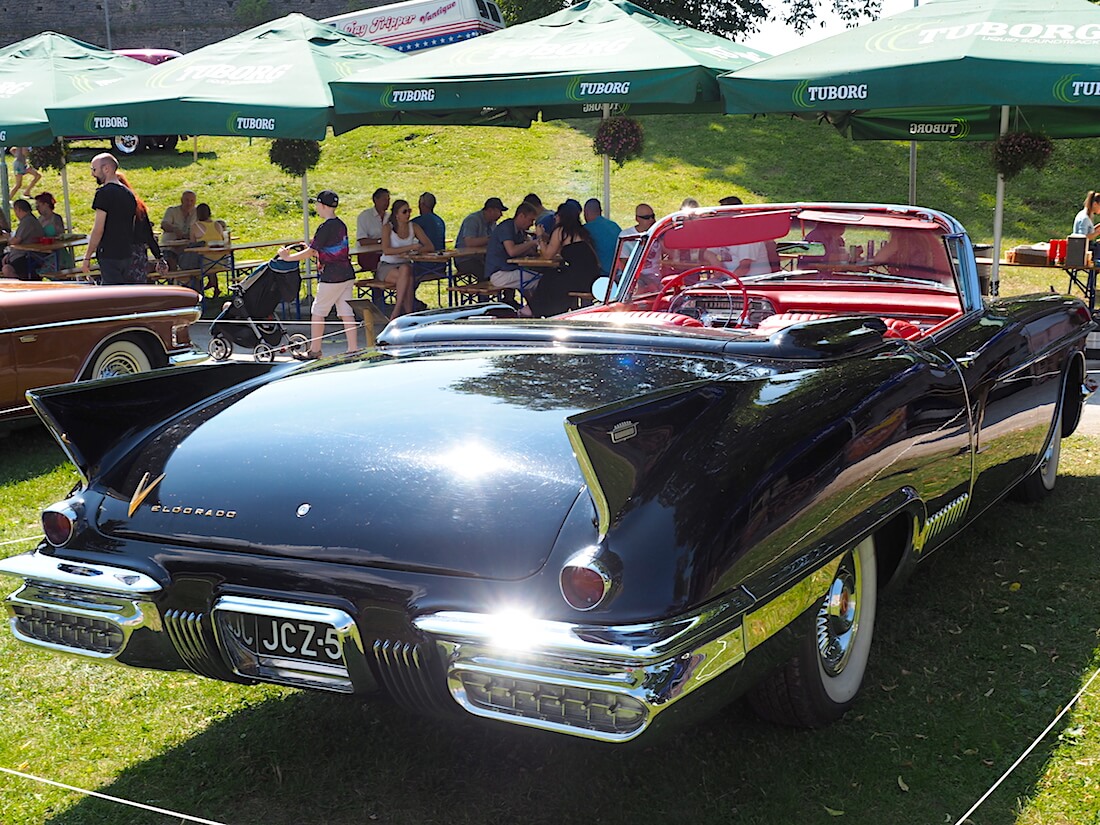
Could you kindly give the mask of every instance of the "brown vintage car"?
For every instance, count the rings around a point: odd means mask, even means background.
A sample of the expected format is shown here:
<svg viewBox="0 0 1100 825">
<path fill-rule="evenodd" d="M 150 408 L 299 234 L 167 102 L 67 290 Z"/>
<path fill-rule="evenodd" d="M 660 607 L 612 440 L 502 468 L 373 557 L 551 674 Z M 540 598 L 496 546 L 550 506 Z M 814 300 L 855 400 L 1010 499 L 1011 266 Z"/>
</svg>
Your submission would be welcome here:
<svg viewBox="0 0 1100 825">
<path fill-rule="evenodd" d="M 34 282 L 0 279 L 0 433 L 34 415 L 24 395 L 28 389 L 83 380 L 142 372 L 161 367 L 199 361 L 207 357 L 192 346 L 188 328 L 200 317 L 201 299 L 193 290 L 172 286 L 96 286 L 80 284 Z"/>
</svg>

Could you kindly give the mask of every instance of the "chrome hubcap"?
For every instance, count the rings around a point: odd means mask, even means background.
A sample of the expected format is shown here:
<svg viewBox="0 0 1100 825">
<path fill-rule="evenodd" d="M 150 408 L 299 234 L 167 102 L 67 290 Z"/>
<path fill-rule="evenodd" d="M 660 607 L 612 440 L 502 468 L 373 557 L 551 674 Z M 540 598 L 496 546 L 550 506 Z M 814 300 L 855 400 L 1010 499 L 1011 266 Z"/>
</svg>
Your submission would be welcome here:
<svg viewBox="0 0 1100 825">
<path fill-rule="evenodd" d="M 844 669 L 850 656 L 858 627 L 860 610 L 858 586 L 859 582 L 859 562 L 857 556 L 849 554 L 842 562 L 826 595 L 817 618 L 816 628 L 818 649 L 823 668 L 828 675 L 837 677 Z"/>
</svg>

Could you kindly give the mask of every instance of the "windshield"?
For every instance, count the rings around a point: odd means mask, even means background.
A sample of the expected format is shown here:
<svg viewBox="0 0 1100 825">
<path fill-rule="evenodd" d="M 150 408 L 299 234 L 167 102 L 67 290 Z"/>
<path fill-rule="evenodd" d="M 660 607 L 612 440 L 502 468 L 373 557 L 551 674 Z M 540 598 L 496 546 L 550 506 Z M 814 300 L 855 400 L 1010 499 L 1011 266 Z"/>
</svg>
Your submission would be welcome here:
<svg viewBox="0 0 1100 825">
<path fill-rule="evenodd" d="M 957 292 L 957 274 L 946 243 L 947 229 L 927 216 L 871 210 L 863 211 L 767 207 L 765 212 L 740 209 L 697 210 L 668 217 L 631 248 L 621 247 L 619 261 L 623 271 L 617 280 L 627 280 L 626 300 L 656 294 L 673 278 L 695 268 L 706 267 L 688 278 L 717 283 L 735 275 L 747 284 L 771 281 L 872 283 L 910 283 L 924 288 Z"/>
</svg>

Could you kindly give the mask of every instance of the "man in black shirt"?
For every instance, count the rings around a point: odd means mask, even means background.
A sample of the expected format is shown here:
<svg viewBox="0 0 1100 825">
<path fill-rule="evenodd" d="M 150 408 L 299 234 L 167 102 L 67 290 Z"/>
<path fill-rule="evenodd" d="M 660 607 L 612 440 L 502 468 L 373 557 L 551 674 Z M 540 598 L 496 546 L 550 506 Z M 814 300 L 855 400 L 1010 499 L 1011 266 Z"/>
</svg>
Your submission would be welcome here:
<svg viewBox="0 0 1100 825">
<path fill-rule="evenodd" d="M 129 273 L 133 240 L 136 200 L 132 192 L 121 184 L 117 176 L 118 163 L 115 157 L 107 152 L 94 156 L 91 165 L 91 171 L 99 186 L 93 199 L 94 221 L 82 267 L 85 273 L 90 272 L 91 255 L 96 255 L 100 270 L 100 279 L 103 284 L 130 284 Z"/>
</svg>

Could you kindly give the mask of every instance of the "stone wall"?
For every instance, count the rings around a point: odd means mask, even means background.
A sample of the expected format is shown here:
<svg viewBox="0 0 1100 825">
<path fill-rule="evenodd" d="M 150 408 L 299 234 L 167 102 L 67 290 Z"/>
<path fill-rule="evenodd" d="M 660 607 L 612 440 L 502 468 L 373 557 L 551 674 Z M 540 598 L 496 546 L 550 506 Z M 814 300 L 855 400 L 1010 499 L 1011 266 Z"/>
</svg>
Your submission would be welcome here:
<svg viewBox="0 0 1100 825">
<path fill-rule="evenodd" d="M 238 33 L 260 22 L 295 12 L 317 19 L 384 4 L 378 0 L 174 0 L 19 0 L 0 0 L 0 47 L 44 31 L 54 31 L 103 47 L 107 47 L 107 33 L 104 3 L 108 2 L 112 48 L 164 48 L 188 52 Z"/>
</svg>

